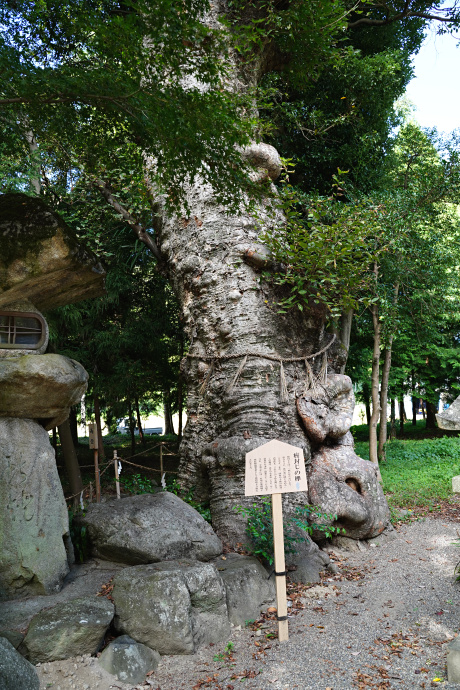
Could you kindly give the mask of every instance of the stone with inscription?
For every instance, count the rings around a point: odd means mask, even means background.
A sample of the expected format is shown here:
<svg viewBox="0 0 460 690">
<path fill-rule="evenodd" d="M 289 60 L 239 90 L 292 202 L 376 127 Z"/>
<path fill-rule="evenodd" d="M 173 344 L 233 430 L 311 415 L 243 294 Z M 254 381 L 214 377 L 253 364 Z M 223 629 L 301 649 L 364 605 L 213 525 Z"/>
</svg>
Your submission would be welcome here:
<svg viewBox="0 0 460 690">
<path fill-rule="evenodd" d="M 302 449 L 277 440 L 273 440 L 245 454 L 246 455 L 245 478 L 245 495 L 247 496 L 304 491 L 308 491 L 304 457 Z"/>
<path fill-rule="evenodd" d="M 459 475 L 452 477 L 452 489 L 453 493 L 460 493 L 460 475 Z"/>
<path fill-rule="evenodd" d="M 7 418 L 0 421 L 0 600 L 18 598 L 39 594 L 48 594 L 58 591 L 69 569 L 66 546 L 70 547 L 68 514 L 56 466 L 54 454 L 47 432 L 35 420 Z"/>
</svg>

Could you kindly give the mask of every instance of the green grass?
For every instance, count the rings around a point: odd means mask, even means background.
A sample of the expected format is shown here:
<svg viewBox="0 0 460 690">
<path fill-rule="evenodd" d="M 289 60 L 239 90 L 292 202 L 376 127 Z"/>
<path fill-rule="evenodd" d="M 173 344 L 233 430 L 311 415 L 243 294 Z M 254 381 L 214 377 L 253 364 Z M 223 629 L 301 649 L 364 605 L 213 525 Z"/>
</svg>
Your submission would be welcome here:
<svg viewBox="0 0 460 690">
<path fill-rule="evenodd" d="M 384 490 L 390 506 L 400 506 L 405 508 L 418 507 L 425 507 L 432 508 L 441 501 L 447 500 L 452 497 L 452 486 L 451 481 L 453 476 L 460 474 L 460 437 L 444 437 L 440 438 L 407 441 L 397 440 L 388 442 L 386 448 L 387 462 L 380 465 Z M 356 442 L 356 453 L 363 458 L 369 459 L 369 443 Z"/>
<path fill-rule="evenodd" d="M 441 436 L 455 436 L 458 432 L 447 432 L 439 429 L 431 430 L 426 430 L 426 421 L 422 419 L 418 419 L 415 426 L 409 421 L 404 423 L 404 434 L 401 438 L 399 420 L 398 418 L 396 421 L 396 432 L 398 438 L 417 439 L 425 437 L 429 438 Z M 351 431 L 356 441 L 367 441 L 369 436 L 369 426 L 366 424 L 352 426 Z M 388 436 L 390 432 L 390 425 L 388 422 Z M 377 432 L 380 426 L 378 423 L 377 428 Z"/>
</svg>

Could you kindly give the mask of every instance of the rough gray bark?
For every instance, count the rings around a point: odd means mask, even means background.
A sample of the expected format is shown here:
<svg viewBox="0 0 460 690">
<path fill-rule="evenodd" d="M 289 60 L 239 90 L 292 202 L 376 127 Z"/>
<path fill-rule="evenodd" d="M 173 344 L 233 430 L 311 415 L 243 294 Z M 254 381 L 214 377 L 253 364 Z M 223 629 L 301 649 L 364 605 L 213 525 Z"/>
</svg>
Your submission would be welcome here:
<svg viewBox="0 0 460 690">
<path fill-rule="evenodd" d="M 188 387 L 187 398 L 188 419 L 180 449 L 179 483 L 184 488 L 194 488 L 196 499 L 209 499 L 214 528 L 221 538 L 233 544 L 247 541 L 244 518 L 232 510 L 239 505 L 252 505 L 254 498 L 244 496 L 245 453 L 275 438 L 303 449 L 307 466 L 311 459 L 311 444 L 296 408 L 296 400 L 305 391 L 307 370 L 302 359 L 330 345 L 332 334 L 326 332 L 324 311 L 314 304 L 304 312 L 295 310 L 280 315 L 277 304 L 282 294 L 261 280 L 260 269 L 270 265 L 270 254 L 260 239 L 263 229 L 274 233 L 284 218 L 267 203 L 258 205 L 257 217 L 242 209 L 240 215 L 230 216 L 215 203 L 211 188 L 197 183 L 188 190 L 189 214 L 181 217 L 164 214 L 158 225 L 160 251 L 182 308 L 184 328 L 191 346 L 180 366 Z M 280 174 L 281 166 L 277 150 L 265 144 L 253 144 L 243 152 L 243 158 L 255 167 L 254 180 L 274 180 Z M 336 340 L 326 352 L 328 374 L 339 376 L 346 359 L 346 349 Z M 239 74 L 235 68 L 233 89 L 245 88 L 257 78 L 257 69 Z M 308 493 L 284 495 L 284 507 L 288 511 L 309 501 Z M 377 504 L 373 519 L 370 511 L 368 534 L 383 529 Z M 316 376 L 325 363 L 320 356 L 309 361 Z M 344 524 L 353 525 L 352 511 L 344 517 Z M 328 436 L 334 420 L 328 426 L 325 443 L 336 442 Z M 375 475 L 375 467 L 367 463 L 370 474 Z"/>
</svg>

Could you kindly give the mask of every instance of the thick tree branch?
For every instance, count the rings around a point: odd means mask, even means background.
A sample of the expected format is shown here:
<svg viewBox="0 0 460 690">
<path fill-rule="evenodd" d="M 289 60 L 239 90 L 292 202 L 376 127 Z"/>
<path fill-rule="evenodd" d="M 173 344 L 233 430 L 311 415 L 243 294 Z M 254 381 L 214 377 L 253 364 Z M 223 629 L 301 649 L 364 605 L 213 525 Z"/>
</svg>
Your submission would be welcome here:
<svg viewBox="0 0 460 690">
<path fill-rule="evenodd" d="M 128 223 L 137 236 L 139 240 L 145 244 L 159 262 L 163 264 L 163 261 L 158 246 L 151 236 L 142 225 L 139 224 L 136 220 L 115 198 L 104 181 L 98 179 L 94 181 L 94 185 L 98 188 L 105 200 L 114 208 L 116 212 L 122 216 L 124 220 Z"/>
<path fill-rule="evenodd" d="M 111 102 L 121 107 L 120 101 L 126 101 L 140 91 L 140 89 L 125 96 L 121 95 L 116 97 L 99 94 L 85 94 L 81 95 L 75 94 L 68 95 L 40 96 L 32 96 L 28 97 L 24 96 L 20 96 L 8 98 L 0 98 L 0 106 L 14 104 L 28 104 L 36 102 L 43 105 L 74 102 L 89 103 L 95 100 L 101 100 Z"/>
<path fill-rule="evenodd" d="M 361 17 L 354 21 L 348 22 L 347 27 L 353 29 L 362 26 L 385 26 L 395 22 L 400 21 L 405 19 L 416 18 L 447 23 L 454 21 L 455 17 L 454 12 L 456 9 L 456 3 L 451 7 L 442 9 L 443 14 L 436 14 L 433 7 L 430 11 L 421 11 L 416 9 L 412 9 L 411 4 L 411 0 L 406 0 L 402 11 L 391 14 L 390 8 L 387 3 L 375 3 L 373 8 L 386 10 L 386 17 L 381 19 L 366 17 Z"/>
</svg>

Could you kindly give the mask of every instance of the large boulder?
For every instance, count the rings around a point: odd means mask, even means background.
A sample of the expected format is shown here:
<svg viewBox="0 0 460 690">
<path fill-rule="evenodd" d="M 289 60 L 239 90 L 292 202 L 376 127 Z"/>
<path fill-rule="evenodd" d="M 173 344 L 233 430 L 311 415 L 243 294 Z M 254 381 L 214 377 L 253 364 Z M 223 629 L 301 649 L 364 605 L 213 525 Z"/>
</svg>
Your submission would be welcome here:
<svg viewBox="0 0 460 690">
<path fill-rule="evenodd" d="M 36 422 L 29 419 L 6 419 L 0 419 L 0 600 L 17 598 L 38 594 L 50 594 L 59 590 L 69 569 L 65 543 L 70 544 L 68 513 L 56 467 L 54 451 L 51 446 L 47 432 Z"/>
<path fill-rule="evenodd" d="M 30 197 L 24 194 L 16 193 L 0 195 L 0 241 L 2 249 L 0 256 L 0 307 L 16 301 L 29 298 L 42 311 L 103 294 L 105 271 L 95 255 L 80 244 L 73 232 L 59 216 L 48 208 L 42 199 Z"/>
<path fill-rule="evenodd" d="M 99 659 L 99 664 L 109 673 L 116 676 L 118 680 L 127 683 L 141 683 L 149 672 L 153 671 L 157 668 L 160 658 L 159 653 L 142 644 L 138 643 L 127 635 L 123 635 L 112 641 L 104 650 Z"/>
<path fill-rule="evenodd" d="M 438 414 L 436 416 L 437 421 L 439 428 L 447 430 L 460 430 L 460 396 L 458 396 L 449 407 Z"/>
<path fill-rule="evenodd" d="M 34 667 L 20 654 L 16 650 L 10 642 L 4 638 L 0 636 L 0 688 L 3 690 L 39 690 L 40 684 L 38 676 Z"/>
<path fill-rule="evenodd" d="M 354 539 L 371 538 L 381 533 L 389 524 L 390 516 L 387 503 L 377 476 L 377 466 L 372 463 L 357 456 L 352 445 L 341 445 L 330 447 L 325 446 L 313 455 L 308 471 L 308 481 L 310 502 L 329 516 L 316 521 L 323 524 L 333 524 L 345 530 L 346 536 Z M 321 539 L 321 533 L 317 534 Z"/>
<path fill-rule="evenodd" d="M 128 564 L 143 564 L 182 558 L 190 558 L 205 561 L 212 559 L 222 552 L 222 544 L 210 526 L 196 510 L 175 495 L 168 492 L 159 492 L 154 494 L 144 494 L 102 504 L 91 504 L 83 517 L 79 518 L 79 522 L 86 527 L 91 542 L 93 556 Z"/>
<path fill-rule="evenodd" d="M 85 369 L 76 361 L 57 354 L 46 354 L 44 355 L 27 355 L 20 357 L 0 359 L 0 417 L 11 417 L 41 420 L 46 429 L 53 422 L 52 426 L 60 424 L 68 417 L 70 406 L 79 403 L 87 387 L 88 375 Z"/>
<path fill-rule="evenodd" d="M 21 649 L 33 664 L 64 659 L 75 656 L 87 654 L 95 654 L 101 645 L 104 635 L 114 616 L 114 607 L 112 603 L 103 597 L 92 596 L 78 598 L 63 604 L 59 604 L 40 612 L 32 618 Z"/>
<path fill-rule="evenodd" d="M 261 563 L 254 557 L 231 553 L 214 561 L 216 567 L 225 585 L 229 620 L 235 625 L 243 625 L 246 621 L 258 619 L 262 608 L 273 604 L 275 597 L 274 577 L 270 577 Z"/>
<path fill-rule="evenodd" d="M 163 654 L 193 654 L 199 646 L 226 640 L 230 633 L 230 624 L 228 619 L 225 587 L 214 565 L 184 559 L 180 560 L 126 568 L 114 578 L 112 594 L 116 609 L 115 626 L 119 632 L 128 634 L 134 639 Z"/>
</svg>

